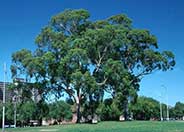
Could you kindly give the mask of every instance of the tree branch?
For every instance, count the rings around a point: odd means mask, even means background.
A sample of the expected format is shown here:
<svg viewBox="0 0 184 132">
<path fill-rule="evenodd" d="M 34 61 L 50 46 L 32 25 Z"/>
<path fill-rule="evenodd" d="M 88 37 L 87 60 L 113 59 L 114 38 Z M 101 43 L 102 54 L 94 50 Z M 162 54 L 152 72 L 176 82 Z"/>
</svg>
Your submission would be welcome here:
<svg viewBox="0 0 184 132">
<path fill-rule="evenodd" d="M 96 84 L 100 86 L 101 86 L 105 84 L 107 82 L 108 78 L 105 78 L 103 82 L 99 83 Z"/>
<path fill-rule="evenodd" d="M 99 60 L 97 60 L 99 61 L 95 60 L 96 64 L 97 62 L 95 71 L 96 73 L 99 69 L 102 62 L 102 60 L 105 56 L 105 54 L 107 50 L 107 46 L 106 46 L 103 51 L 102 53 L 103 53 L 101 57 L 100 52 L 98 52 L 98 54 Z"/>
<path fill-rule="evenodd" d="M 60 27 L 67 31 L 71 36 L 72 34 L 73 33 L 69 30 L 71 29 L 69 29 L 62 24 L 60 24 Z"/>
</svg>

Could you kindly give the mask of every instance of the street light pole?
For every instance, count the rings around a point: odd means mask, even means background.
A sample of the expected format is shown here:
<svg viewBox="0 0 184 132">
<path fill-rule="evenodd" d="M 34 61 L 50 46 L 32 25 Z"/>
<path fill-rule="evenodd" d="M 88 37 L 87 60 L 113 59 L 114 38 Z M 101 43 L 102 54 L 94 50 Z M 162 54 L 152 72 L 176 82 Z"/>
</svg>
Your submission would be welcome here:
<svg viewBox="0 0 184 132">
<path fill-rule="evenodd" d="M 17 100 L 16 94 L 13 99 L 14 105 L 14 128 L 16 128 L 16 108 L 17 110 L 16 106 Z"/>
<path fill-rule="evenodd" d="M 17 111 L 17 95 L 16 92 L 13 98 L 14 106 L 14 128 L 16 128 L 16 121 L 17 113 L 16 115 Z M 18 86 L 18 83 L 17 82 L 13 83 L 16 85 L 14 86 Z"/>
<path fill-rule="evenodd" d="M 167 97 L 167 121 L 169 121 L 169 112 L 168 99 L 168 95 Z"/>
<path fill-rule="evenodd" d="M 161 92 L 158 96 L 160 99 L 159 103 L 160 105 L 160 121 L 163 121 L 163 114 L 162 107 L 162 103 L 161 98 L 162 100 L 162 95 Z"/>
<path fill-rule="evenodd" d="M 168 98 L 168 94 L 167 87 L 164 85 L 161 86 L 164 88 L 165 88 L 166 94 L 167 109 L 166 115 L 166 117 L 167 115 L 166 120 L 169 121 L 169 109 Z"/>
<path fill-rule="evenodd" d="M 5 99 L 6 89 L 5 91 L 6 83 L 6 63 L 4 63 L 4 78 L 3 91 L 3 111 L 2 124 L 2 132 L 5 132 Z"/>
<path fill-rule="evenodd" d="M 160 100 L 160 120 L 163 121 L 162 108 L 162 104 Z"/>
</svg>

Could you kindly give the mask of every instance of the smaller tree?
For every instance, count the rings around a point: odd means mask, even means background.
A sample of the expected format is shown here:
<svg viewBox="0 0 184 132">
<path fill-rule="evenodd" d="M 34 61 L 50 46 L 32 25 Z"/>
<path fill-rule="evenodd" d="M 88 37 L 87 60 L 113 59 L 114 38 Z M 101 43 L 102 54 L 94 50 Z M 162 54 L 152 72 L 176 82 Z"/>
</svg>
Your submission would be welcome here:
<svg viewBox="0 0 184 132">
<path fill-rule="evenodd" d="M 102 102 L 99 106 L 97 110 L 98 115 L 99 115 L 101 120 L 105 121 L 114 120 L 118 120 L 120 115 L 121 115 L 121 109 L 119 109 L 117 103 L 115 99 L 109 98 L 107 99 L 105 99 L 104 102 Z"/>
<path fill-rule="evenodd" d="M 134 104 L 130 104 L 129 108 L 130 112 L 134 113 L 133 114 L 134 119 L 139 120 L 146 120 L 155 119 L 159 119 L 159 102 L 155 100 L 152 98 L 142 96 L 138 98 L 136 103 Z"/>
<path fill-rule="evenodd" d="M 72 115 L 71 106 L 63 101 L 56 101 L 56 102 L 49 104 L 49 113 L 48 118 L 57 120 L 57 122 L 62 122 L 60 121 L 71 119 L 72 117 Z"/>
<path fill-rule="evenodd" d="M 6 105 L 6 119 L 10 122 L 12 122 L 14 118 L 14 107 L 13 103 L 9 102 L 7 102 Z"/>
<path fill-rule="evenodd" d="M 43 100 L 41 100 L 37 103 L 36 104 L 35 115 L 39 115 L 34 118 L 35 119 L 39 121 L 39 125 L 43 124 L 42 123 L 42 119 L 48 116 L 49 112 L 49 107 L 47 103 Z"/>
<path fill-rule="evenodd" d="M 175 116 L 177 119 L 181 119 L 184 115 L 184 103 L 178 102 L 175 104 L 174 111 Z"/>
<path fill-rule="evenodd" d="M 36 109 L 36 104 L 31 100 L 24 102 L 19 105 L 17 109 L 18 110 L 18 114 L 17 119 L 22 122 L 21 123 L 24 127 L 24 125 L 28 125 L 30 120 L 34 118 L 35 117 Z"/>
</svg>

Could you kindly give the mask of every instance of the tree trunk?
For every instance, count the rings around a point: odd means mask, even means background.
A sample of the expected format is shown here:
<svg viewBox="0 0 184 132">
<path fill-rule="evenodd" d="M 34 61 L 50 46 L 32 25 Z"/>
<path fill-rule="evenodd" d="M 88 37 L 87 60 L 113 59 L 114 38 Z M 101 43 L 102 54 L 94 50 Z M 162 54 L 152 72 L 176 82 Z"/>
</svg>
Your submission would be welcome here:
<svg viewBox="0 0 184 132">
<path fill-rule="evenodd" d="M 39 124 L 37 125 L 42 126 L 42 119 L 41 117 L 38 121 L 40 122 L 38 122 Z"/>
<path fill-rule="evenodd" d="M 124 115 L 125 120 L 128 120 L 128 100 L 125 100 L 124 103 L 124 113 L 123 111 Z"/>
<path fill-rule="evenodd" d="M 77 118 L 77 123 L 80 123 L 80 116 L 81 118 L 80 111 L 80 101 L 78 96 L 76 99 L 76 106 Z"/>
<path fill-rule="evenodd" d="M 94 115 L 94 110 L 93 106 L 94 108 L 93 104 L 92 95 L 90 93 L 89 97 L 90 105 L 90 110 L 91 108 L 90 112 L 91 110 L 91 116 L 93 121 Z"/>
</svg>

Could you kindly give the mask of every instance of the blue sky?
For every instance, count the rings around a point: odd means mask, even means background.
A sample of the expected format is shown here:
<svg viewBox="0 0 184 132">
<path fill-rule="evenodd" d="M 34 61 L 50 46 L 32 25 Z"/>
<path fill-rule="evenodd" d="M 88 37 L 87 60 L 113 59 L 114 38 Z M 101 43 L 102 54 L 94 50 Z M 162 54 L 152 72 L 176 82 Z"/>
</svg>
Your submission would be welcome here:
<svg viewBox="0 0 184 132">
<path fill-rule="evenodd" d="M 184 102 L 184 81 L 183 77 L 184 73 L 184 43 L 184 7 L 184 0 L 29 0 L 0 0 L 0 74 L 0 81 L 3 81 L 3 62 L 6 62 L 9 68 L 11 61 L 11 54 L 16 51 L 25 48 L 32 50 L 35 48 L 34 40 L 36 36 L 40 31 L 48 22 L 51 17 L 67 8 L 73 9 L 77 9 L 82 8 L 89 10 L 91 16 L 91 20 L 104 19 L 112 15 L 123 13 L 127 14 L 133 21 L 133 26 L 136 28 L 145 29 L 149 29 L 151 33 L 157 36 L 160 50 L 169 50 L 173 51 L 176 57 L 176 65 L 174 71 L 162 72 L 157 72 L 147 76 L 142 79 L 139 95 L 151 96 L 166 103 L 166 95 L 165 89 L 160 85 L 164 85 L 168 90 L 169 104 L 174 105 L 176 101 Z M 11 81 L 11 77 L 10 70 L 8 70 L 8 80 Z M 162 97 L 160 98 L 160 93 L 162 93 Z"/>
</svg>

